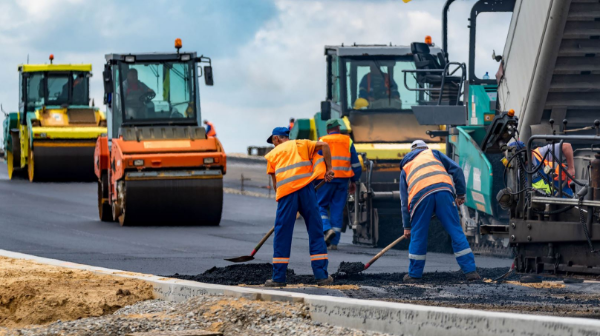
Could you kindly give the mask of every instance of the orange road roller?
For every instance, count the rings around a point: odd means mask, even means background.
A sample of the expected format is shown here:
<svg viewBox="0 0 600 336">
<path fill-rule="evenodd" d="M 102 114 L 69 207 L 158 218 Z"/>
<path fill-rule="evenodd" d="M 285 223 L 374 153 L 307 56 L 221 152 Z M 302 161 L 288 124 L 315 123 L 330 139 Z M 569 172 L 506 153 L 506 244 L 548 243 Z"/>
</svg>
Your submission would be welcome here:
<svg viewBox="0 0 600 336">
<path fill-rule="evenodd" d="M 107 54 L 103 75 L 108 128 L 106 136 L 98 138 L 95 149 L 95 172 L 98 179 L 98 204 L 99 216 L 102 221 L 117 221 L 122 225 L 219 225 L 221 219 L 223 199 L 223 177 L 226 172 L 226 154 L 218 138 L 207 138 L 205 129 L 201 125 L 200 100 L 198 78 L 203 76 L 206 86 L 213 86 L 211 59 L 193 52 L 181 52 L 181 39 L 175 41 L 176 52 L 166 53 L 145 53 Z"/>
</svg>

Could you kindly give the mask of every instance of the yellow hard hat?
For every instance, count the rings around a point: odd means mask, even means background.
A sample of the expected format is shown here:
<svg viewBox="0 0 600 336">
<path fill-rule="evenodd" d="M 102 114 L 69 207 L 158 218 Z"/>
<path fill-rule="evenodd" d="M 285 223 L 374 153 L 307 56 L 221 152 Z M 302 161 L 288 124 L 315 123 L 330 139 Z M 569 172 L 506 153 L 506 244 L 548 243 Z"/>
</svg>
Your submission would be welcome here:
<svg viewBox="0 0 600 336">
<path fill-rule="evenodd" d="M 361 109 L 369 106 L 369 102 L 365 99 L 363 98 L 359 98 L 355 101 L 354 105 L 354 109 Z"/>
</svg>

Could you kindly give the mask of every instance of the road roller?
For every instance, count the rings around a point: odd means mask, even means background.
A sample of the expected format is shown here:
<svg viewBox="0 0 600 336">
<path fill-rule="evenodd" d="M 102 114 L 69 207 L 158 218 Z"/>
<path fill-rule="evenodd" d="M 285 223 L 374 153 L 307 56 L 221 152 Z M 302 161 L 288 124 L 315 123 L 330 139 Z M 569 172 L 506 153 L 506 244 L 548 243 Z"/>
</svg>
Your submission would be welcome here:
<svg viewBox="0 0 600 336">
<path fill-rule="evenodd" d="M 3 123 L 5 156 L 10 180 L 19 175 L 28 177 L 30 181 L 53 180 L 79 181 L 83 180 L 94 181 L 93 155 L 97 138 L 107 131 L 105 114 L 91 104 L 89 96 L 89 79 L 92 75 L 92 64 L 53 64 L 54 56 L 50 55 L 50 64 L 23 64 L 18 67 L 20 83 L 19 96 L 19 111 L 7 113 Z"/>
<path fill-rule="evenodd" d="M 211 59 L 193 52 L 181 52 L 181 39 L 176 39 L 174 52 L 156 53 L 107 54 L 103 73 L 104 87 L 104 101 L 107 107 L 108 130 L 106 135 L 98 138 L 95 150 L 95 172 L 98 179 L 98 206 L 100 221 L 117 221 L 122 225 L 219 225 L 221 217 L 223 200 L 223 177 L 226 172 L 226 155 L 220 141 L 214 137 L 207 137 L 205 128 L 201 127 L 200 99 L 198 77 L 204 77 L 205 86 L 213 86 Z"/>
</svg>

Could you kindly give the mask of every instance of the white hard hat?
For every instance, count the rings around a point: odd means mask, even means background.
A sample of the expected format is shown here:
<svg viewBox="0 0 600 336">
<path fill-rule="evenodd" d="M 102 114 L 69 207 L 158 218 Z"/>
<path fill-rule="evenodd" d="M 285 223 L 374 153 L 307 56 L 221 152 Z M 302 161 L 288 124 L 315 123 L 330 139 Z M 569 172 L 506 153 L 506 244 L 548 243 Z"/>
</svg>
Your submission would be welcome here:
<svg viewBox="0 0 600 336">
<path fill-rule="evenodd" d="M 422 140 L 415 140 L 411 145 L 411 150 L 420 149 L 428 149 L 428 145 Z"/>
</svg>

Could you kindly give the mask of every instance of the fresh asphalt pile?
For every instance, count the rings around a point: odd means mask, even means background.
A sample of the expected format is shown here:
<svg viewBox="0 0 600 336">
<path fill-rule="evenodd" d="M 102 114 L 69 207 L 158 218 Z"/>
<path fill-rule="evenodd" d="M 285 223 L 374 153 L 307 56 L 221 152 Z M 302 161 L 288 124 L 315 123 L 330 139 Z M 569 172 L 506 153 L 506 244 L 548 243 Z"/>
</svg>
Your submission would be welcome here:
<svg viewBox="0 0 600 336">
<path fill-rule="evenodd" d="M 360 273 L 356 274 L 339 272 L 332 274 L 335 280 L 334 285 L 354 285 L 335 289 L 340 295 L 352 298 L 369 299 L 426 305 L 523 313 L 579 317 L 600 318 L 600 283 L 590 282 L 571 284 L 566 284 L 558 279 L 544 279 L 544 283 L 520 284 L 518 275 L 509 275 L 501 285 L 491 280 L 506 274 L 507 268 L 481 268 L 477 270 L 484 280 L 476 283 L 468 283 L 461 271 L 424 273 L 422 284 L 404 284 L 402 278 L 407 273 Z M 201 274 L 193 275 L 174 275 L 170 277 L 208 283 L 227 285 L 249 285 L 260 286 L 271 277 L 272 267 L 268 262 L 233 265 L 221 268 L 214 267 Z M 287 275 L 288 285 L 310 286 L 316 284 L 312 275 L 299 275 L 290 269 Z M 340 269 L 358 267 L 355 262 L 348 265 L 341 265 Z"/>
</svg>

